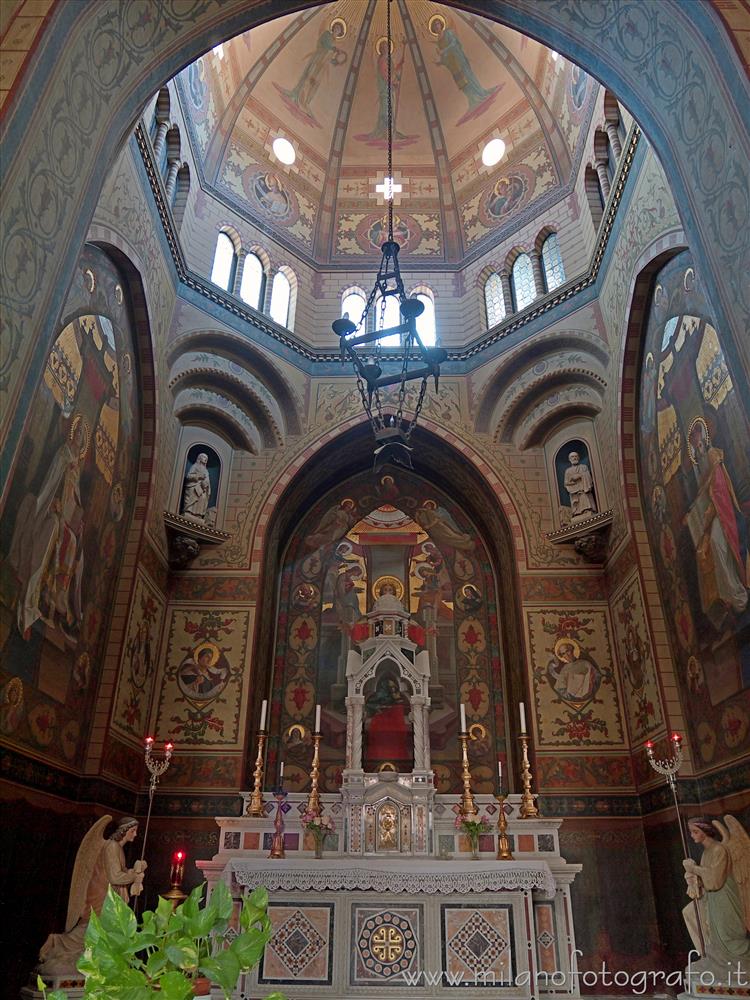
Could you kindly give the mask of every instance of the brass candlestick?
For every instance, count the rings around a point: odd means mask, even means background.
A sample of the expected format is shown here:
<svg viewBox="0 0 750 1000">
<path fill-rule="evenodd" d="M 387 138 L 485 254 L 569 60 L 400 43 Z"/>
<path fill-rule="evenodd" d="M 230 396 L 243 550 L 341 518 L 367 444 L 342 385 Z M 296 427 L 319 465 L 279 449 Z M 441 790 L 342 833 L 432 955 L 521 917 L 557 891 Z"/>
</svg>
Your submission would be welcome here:
<svg viewBox="0 0 750 1000">
<path fill-rule="evenodd" d="M 320 770 L 319 766 L 320 760 L 320 752 L 321 732 L 313 733 L 312 739 L 313 741 L 313 755 L 310 775 L 311 779 L 311 789 L 307 800 L 306 811 L 316 816 L 320 816 L 322 812 L 318 785 L 319 781 Z"/>
<path fill-rule="evenodd" d="M 262 789 L 263 771 L 263 761 L 264 747 L 267 736 L 266 731 L 260 730 L 258 734 L 258 746 L 254 774 L 254 785 L 252 794 L 246 810 L 246 815 L 259 817 L 264 815 L 264 806 Z"/>
<path fill-rule="evenodd" d="M 468 757 L 468 745 L 469 735 L 465 732 L 458 733 L 462 749 L 462 772 L 463 790 L 460 807 L 460 813 L 463 819 L 471 819 L 477 816 L 478 812 L 471 789 L 471 780 Z"/>
<path fill-rule="evenodd" d="M 184 874 L 185 855 L 183 851 L 177 851 L 173 857 L 170 873 L 170 888 L 166 893 L 162 894 L 164 898 L 170 901 L 174 909 L 187 898 L 187 894 L 182 890 L 182 882 Z"/>
<path fill-rule="evenodd" d="M 274 796 L 277 803 L 277 808 L 274 823 L 274 832 L 272 840 L 271 850 L 269 854 L 270 859 L 285 859 L 284 838 L 284 811 L 283 807 L 286 799 L 286 793 L 280 788 L 275 791 Z"/>
<path fill-rule="evenodd" d="M 531 791 L 531 786 L 532 778 L 528 754 L 528 734 L 522 732 L 520 739 L 522 750 L 522 779 L 524 788 L 519 815 L 521 819 L 535 818 L 539 816 L 539 811 L 534 801 L 534 796 Z"/>
<path fill-rule="evenodd" d="M 495 796 L 499 806 L 499 813 L 497 826 L 498 832 L 498 847 L 496 857 L 497 860 L 514 860 L 511 850 L 507 834 L 507 818 L 504 809 L 505 797 L 501 792 Z"/>
</svg>

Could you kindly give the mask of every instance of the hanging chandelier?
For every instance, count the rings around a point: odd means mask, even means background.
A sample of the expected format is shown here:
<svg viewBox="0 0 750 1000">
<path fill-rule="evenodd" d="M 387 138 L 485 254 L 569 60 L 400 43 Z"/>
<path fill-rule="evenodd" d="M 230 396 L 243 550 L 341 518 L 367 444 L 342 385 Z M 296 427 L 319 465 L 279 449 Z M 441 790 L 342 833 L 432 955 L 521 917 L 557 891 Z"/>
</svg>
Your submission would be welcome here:
<svg viewBox="0 0 750 1000">
<path fill-rule="evenodd" d="M 424 346 L 417 329 L 417 320 L 424 310 L 424 305 L 417 297 L 407 297 L 399 265 L 399 245 L 393 237 L 393 188 L 392 137 L 393 129 L 391 0 L 386 0 L 387 78 L 387 172 L 383 187 L 387 208 L 388 236 L 381 248 L 382 256 L 378 272 L 358 324 L 345 317 L 335 320 L 331 327 L 340 340 L 342 362 L 349 359 L 353 365 L 363 406 L 372 427 L 375 439 L 374 466 L 376 471 L 389 461 L 412 469 L 410 440 L 422 409 L 429 377 L 433 377 L 436 392 L 439 384 L 440 364 L 448 358 L 446 349 Z M 382 341 L 395 335 L 401 339 L 402 349 L 401 370 L 389 374 L 383 371 Z M 411 418 L 404 417 L 407 383 L 414 380 L 422 380 Z M 401 324 L 382 330 L 389 298 L 398 301 Z M 381 392 L 389 387 L 398 387 L 394 399 L 387 401 Z"/>
</svg>

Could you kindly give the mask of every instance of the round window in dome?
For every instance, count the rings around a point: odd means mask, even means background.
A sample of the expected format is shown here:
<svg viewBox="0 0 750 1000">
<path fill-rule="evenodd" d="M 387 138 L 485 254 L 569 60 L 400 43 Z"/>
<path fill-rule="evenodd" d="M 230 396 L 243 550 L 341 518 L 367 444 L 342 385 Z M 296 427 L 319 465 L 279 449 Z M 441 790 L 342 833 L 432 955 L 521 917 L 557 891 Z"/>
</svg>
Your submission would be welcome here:
<svg viewBox="0 0 750 1000">
<path fill-rule="evenodd" d="M 294 147 L 290 141 L 283 137 L 278 137 L 273 141 L 272 148 L 274 154 L 279 161 L 286 165 L 290 165 L 294 163 L 296 159 L 296 153 Z"/>
<path fill-rule="evenodd" d="M 482 161 L 484 165 L 490 167 L 498 164 L 504 155 L 506 146 L 503 140 L 499 138 L 495 138 L 488 141 L 484 147 L 482 153 Z"/>
</svg>

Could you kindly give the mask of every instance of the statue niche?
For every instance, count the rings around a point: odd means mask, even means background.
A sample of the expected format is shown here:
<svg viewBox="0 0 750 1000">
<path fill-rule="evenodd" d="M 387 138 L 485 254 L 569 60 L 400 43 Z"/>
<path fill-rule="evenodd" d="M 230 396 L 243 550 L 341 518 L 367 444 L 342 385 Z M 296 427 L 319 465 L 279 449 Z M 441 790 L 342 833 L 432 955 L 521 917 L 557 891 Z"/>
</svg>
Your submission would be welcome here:
<svg viewBox="0 0 750 1000">
<path fill-rule="evenodd" d="M 211 528 L 216 524 L 218 493 L 221 465 L 219 457 L 213 449 L 203 444 L 195 444 L 187 451 L 180 507 L 180 514 L 187 519 Z"/>
</svg>

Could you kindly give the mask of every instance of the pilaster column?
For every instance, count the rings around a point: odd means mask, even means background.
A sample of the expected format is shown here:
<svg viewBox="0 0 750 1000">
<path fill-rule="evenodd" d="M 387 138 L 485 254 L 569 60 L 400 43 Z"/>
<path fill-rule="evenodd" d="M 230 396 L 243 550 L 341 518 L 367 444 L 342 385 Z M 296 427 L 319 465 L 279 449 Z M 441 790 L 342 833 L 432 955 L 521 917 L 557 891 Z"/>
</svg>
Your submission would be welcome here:
<svg viewBox="0 0 750 1000">
<path fill-rule="evenodd" d="M 545 294 L 545 284 L 542 267 L 541 254 L 534 249 L 529 254 L 531 260 L 536 294 L 537 299 Z"/>
<path fill-rule="evenodd" d="M 612 147 L 615 157 L 619 160 L 622 153 L 622 147 L 616 123 L 607 121 L 605 124 L 606 132 Z"/>
<path fill-rule="evenodd" d="M 425 770 L 425 753 L 426 749 L 425 714 L 424 710 L 425 700 L 424 696 L 418 695 L 414 695 L 411 699 L 411 707 L 412 723 L 414 739 L 414 770 L 419 771 Z"/>
<path fill-rule="evenodd" d="M 154 158 L 158 161 L 163 151 L 169 126 L 169 122 L 160 122 L 158 126 L 156 135 L 153 144 L 153 148 Z"/>
<path fill-rule="evenodd" d="M 360 695 L 352 695 L 345 699 L 347 714 L 346 767 L 350 770 L 362 770 L 363 722 L 364 697 Z"/>
<path fill-rule="evenodd" d="M 177 175 L 180 165 L 179 160 L 173 159 L 168 161 L 168 172 L 165 186 L 167 201 L 171 203 L 175 193 Z"/>
<path fill-rule="evenodd" d="M 603 159 L 596 159 L 595 166 L 605 202 L 609 197 L 611 191 L 611 187 L 607 167 L 607 162 Z"/>
<path fill-rule="evenodd" d="M 239 297 L 247 252 L 244 248 L 240 248 L 236 255 L 237 260 L 235 274 L 233 293 Z"/>
<path fill-rule="evenodd" d="M 513 299 L 511 288 L 509 271 L 504 267 L 500 272 L 500 276 L 505 308 L 506 317 L 512 314 L 514 310 Z"/>
</svg>

